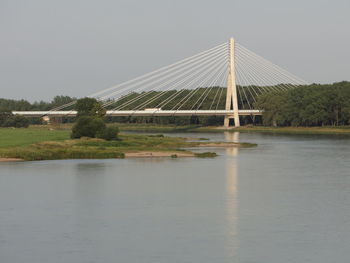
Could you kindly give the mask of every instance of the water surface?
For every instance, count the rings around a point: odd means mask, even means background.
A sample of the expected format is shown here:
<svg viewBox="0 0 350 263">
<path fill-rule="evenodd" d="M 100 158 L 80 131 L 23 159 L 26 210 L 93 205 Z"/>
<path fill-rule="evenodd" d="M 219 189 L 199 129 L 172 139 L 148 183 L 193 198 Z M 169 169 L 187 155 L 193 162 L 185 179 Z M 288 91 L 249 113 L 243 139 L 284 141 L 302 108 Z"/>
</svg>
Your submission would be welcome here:
<svg viewBox="0 0 350 263">
<path fill-rule="evenodd" d="M 76 160 L 6 163 L 0 163 L 0 262 L 8 263 L 53 262 L 153 262 L 231 262 L 316 262 L 348 262 L 350 258 L 350 142 L 349 137 L 331 136 L 276 135 L 239 133 L 213 134 L 188 134 L 174 134 L 189 137 L 205 137 L 216 140 L 240 141 L 258 143 L 258 147 L 246 149 L 215 149 L 221 156 L 211 159 L 182 158 L 174 159 L 168 158 L 109 160 Z"/>
</svg>

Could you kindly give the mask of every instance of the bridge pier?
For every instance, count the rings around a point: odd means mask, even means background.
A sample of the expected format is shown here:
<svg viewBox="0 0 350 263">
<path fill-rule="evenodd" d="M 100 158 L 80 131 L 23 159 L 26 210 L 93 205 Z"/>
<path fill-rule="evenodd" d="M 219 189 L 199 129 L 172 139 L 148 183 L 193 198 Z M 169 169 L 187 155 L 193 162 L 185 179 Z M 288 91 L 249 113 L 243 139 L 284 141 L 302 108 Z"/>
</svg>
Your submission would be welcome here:
<svg viewBox="0 0 350 263">
<path fill-rule="evenodd" d="M 228 116 L 225 116 L 224 121 L 224 127 L 228 128 L 230 125 L 230 120 L 235 118 L 233 117 L 235 116 L 230 115 L 226 115 Z"/>
<path fill-rule="evenodd" d="M 224 127 L 228 128 L 229 127 L 229 123 L 230 119 L 229 117 L 225 116 L 224 121 Z"/>
</svg>

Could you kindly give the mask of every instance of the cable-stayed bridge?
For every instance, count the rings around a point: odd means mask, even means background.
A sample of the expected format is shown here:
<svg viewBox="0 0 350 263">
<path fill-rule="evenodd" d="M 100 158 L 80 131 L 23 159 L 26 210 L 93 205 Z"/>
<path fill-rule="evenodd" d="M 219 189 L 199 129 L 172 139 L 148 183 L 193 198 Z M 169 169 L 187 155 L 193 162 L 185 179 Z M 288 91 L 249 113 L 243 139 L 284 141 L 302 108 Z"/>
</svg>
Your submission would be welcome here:
<svg viewBox="0 0 350 263">
<path fill-rule="evenodd" d="M 256 108 L 255 104 L 259 95 L 267 92 L 287 90 L 308 83 L 244 47 L 232 38 L 227 42 L 172 64 L 88 96 L 95 98 L 102 102 L 107 111 L 106 116 L 190 116 L 194 115 L 201 116 L 224 116 L 224 125 L 228 128 L 230 119 L 234 119 L 234 123 L 236 127 L 240 126 L 239 116 L 245 116 L 261 115 L 262 111 Z M 74 105 L 77 101 L 73 101 L 67 104 L 57 107 L 49 111 L 15 111 L 14 114 L 35 117 L 45 116 L 50 117 L 75 116 Z"/>
</svg>

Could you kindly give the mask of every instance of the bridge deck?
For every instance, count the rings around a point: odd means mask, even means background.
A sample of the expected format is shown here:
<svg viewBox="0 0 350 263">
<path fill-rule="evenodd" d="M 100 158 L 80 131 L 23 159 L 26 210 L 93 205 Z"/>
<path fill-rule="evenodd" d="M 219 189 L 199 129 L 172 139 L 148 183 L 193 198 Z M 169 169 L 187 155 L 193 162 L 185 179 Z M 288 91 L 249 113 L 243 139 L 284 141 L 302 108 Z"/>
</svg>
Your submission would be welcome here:
<svg viewBox="0 0 350 263">
<path fill-rule="evenodd" d="M 106 112 L 106 116 L 194 116 L 192 115 L 201 116 L 233 116 L 234 110 L 145 110 L 131 111 L 133 110 L 127 111 L 115 111 L 111 110 Z M 72 117 L 76 116 L 77 112 L 75 111 L 13 111 L 12 113 L 24 116 L 31 117 L 41 117 L 45 116 L 52 117 L 62 117 L 66 116 L 68 117 Z M 239 110 L 239 116 L 262 115 L 263 111 L 259 110 Z"/>
</svg>

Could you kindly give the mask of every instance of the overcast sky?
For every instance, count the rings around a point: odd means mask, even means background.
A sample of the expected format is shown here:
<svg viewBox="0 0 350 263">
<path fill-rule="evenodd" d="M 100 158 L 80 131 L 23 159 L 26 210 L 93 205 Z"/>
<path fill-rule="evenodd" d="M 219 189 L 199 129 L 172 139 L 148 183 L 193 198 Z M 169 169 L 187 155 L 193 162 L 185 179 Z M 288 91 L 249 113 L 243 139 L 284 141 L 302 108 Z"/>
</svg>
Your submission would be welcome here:
<svg viewBox="0 0 350 263">
<path fill-rule="evenodd" d="M 81 97 L 153 70 L 222 43 L 232 36 L 241 44 L 309 82 L 328 83 L 350 79 L 350 0 L 188 0 L 148 0 L 140 1 L 126 0 L 0 0 L 0 97 L 31 100 L 49 100 L 56 95 L 67 95 Z"/>
</svg>

